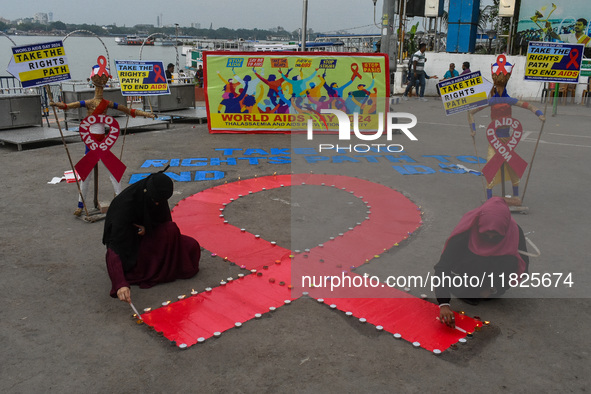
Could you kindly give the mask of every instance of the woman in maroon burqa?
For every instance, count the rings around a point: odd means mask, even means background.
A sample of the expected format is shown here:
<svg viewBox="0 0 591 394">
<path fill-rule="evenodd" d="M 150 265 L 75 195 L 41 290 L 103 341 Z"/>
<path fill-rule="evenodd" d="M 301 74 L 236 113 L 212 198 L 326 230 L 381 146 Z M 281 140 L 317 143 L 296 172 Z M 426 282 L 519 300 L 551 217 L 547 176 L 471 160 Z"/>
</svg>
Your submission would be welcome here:
<svg viewBox="0 0 591 394">
<path fill-rule="evenodd" d="M 435 291 L 439 304 L 441 321 L 454 328 L 455 324 L 453 312 L 450 307 L 450 292 L 474 306 L 481 299 L 488 299 L 500 296 L 509 288 L 510 274 L 515 273 L 520 275 L 528 270 L 529 258 L 519 253 L 526 250 L 525 237 L 522 230 L 513 219 L 505 200 L 499 197 L 493 197 L 485 202 L 482 206 L 466 213 L 452 232 L 446 243 L 439 261 L 435 267 L 435 275 L 442 279 L 442 286 L 436 287 Z M 474 278 L 470 284 L 469 279 L 474 276 L 481 282 L 484 274 L 484 282 L 477 284 Z"/>
<path fill-rule="evenodd" d="M 150 288 L 156 284 L 193 277 L 199 270 L 200 248 L 198 242 L 189 236 L 181 235 L 178 227 L 172 220 L 167 200 L 173 194 L 173 181 L 160 171 L 129 186 L 113 199 L 106 216 L 103 238 L 103 243 L 107 246 L 106 261 L 108 272 L 112 282 L 110 295 L 130 303 L 130 285 L 138 285 L 142 288 Z"/>
</svg>

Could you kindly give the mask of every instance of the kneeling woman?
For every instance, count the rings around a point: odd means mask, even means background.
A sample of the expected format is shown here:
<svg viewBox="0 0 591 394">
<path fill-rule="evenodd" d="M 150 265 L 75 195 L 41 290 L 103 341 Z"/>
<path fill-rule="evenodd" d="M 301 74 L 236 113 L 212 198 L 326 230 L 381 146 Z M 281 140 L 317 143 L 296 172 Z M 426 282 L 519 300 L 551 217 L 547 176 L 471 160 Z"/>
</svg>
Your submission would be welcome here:
<svg viewBox="0 0 591 394">
<path fill-rule="evenodd" d="M 131 185 L 113 199 L 106 216 L 103 238 L 103 243 L 107 246 L 106 259 L 107 268 L 112 284 L 110 295 L 126 302 L 131 303 L 130 285 L 137 285 L 141 288 L 149 288 L 159 283 L 169 282 L 179 279 L 189 279 L 199 272 L 200 247 L 197 241 L 190 237 L 181 234 L 179 229 L 172 219 L 167 200 L 173 195 L 173 181 L 160 171 Z"/>
<path fill-rule="evenodd" d="M 450 326 L 455 327 L 454 316 L 449 304 L 450 292 L 469 303 L 476 304 L 481 299 L 487 299 L 501 296 L 509 287 L 510 274 L 520 275 L 528 270 L 529 258 L 519 252 L 526 251 L 525 237 L 522 230 L 513 219 L 505 201 L 498 196 L 488 200 L 480 207 L 466 213 L 452 232 L 446 243 L 439 261 L 435 266 L 435 275 L 442 279 L 443 286 L 436 288 L 435 292 L 440 306 L 440 320 Z M 475 279 L 470 283 L 470 277 L 478 278 L 479 286 L 475 286 Z"/>
</svg>

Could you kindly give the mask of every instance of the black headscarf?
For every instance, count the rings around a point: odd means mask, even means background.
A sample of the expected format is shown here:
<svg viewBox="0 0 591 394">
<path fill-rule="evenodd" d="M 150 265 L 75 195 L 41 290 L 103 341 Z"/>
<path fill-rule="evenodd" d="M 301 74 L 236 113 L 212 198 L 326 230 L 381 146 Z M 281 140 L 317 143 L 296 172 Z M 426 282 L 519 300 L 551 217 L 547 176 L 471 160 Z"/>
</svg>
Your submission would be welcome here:
<svg viewBox="0 0 591 394">
<path fill-rule="evenodd" d="M 135 267 L 141 237 L 135 224 L 144 226 L 148 234 L 157 224 L 172 220 L 170 211 L 167 201 L 173 194 L 173 181 L 162 172 L 158 172 L 129 186 L 113 199 L 110 205 L 106 216 L 103 237 L 103 244 L 117 253 L 123 264 L 123 268 L 126 273 Z"/>
</svg>

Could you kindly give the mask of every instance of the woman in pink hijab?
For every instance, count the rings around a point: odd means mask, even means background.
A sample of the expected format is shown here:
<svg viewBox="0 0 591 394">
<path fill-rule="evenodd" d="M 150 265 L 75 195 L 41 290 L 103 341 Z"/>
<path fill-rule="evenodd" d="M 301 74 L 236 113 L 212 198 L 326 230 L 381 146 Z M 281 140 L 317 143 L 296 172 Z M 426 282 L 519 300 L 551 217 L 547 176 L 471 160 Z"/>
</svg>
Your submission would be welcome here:
<svg viewBox="0 0 591 394">
<path fill-rule="evenodd" d="M 525 237 L 522 230 L 513 219 L 506 203 L 501 197 L 493 197 L 477 208 L 464 215 L 447 240 L 439 261 L 435 267 L 435 275 L 442 279 L 443 286 L 437 287 L 435 292 L 439 303 L 441 321 L 451 327 L 455 327 L 454 316 L 449 303 L 451 293 L 469 303 L 476 305 L 480 299 L 494 298 L 503 294 L 509 287 L 509 275 L 513 273 L 521 274 L 528 271 L 529 258 L 518 251 L 526 251 Z"/>
</svg>

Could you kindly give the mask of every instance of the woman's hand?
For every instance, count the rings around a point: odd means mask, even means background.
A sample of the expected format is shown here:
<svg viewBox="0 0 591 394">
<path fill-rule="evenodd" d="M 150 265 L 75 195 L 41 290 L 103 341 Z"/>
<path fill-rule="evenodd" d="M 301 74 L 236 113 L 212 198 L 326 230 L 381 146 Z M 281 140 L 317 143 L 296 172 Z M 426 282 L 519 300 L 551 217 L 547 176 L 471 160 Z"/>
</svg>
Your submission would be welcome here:
<svg viewBox="0 0 591 394">
<path fill-rule="evenodd" d="M 138 229 L 138 234 L 141 236 L 145 235 L 146 232 L 145 227 L 140 225 L 134 224 Z"/>
<path fill-rule="evenodd" d="M 128 303 L 131 304 L 130 289 L 129 287 L 121 287 L 121 288 L 117 290 L 117 296 L 120 300 Z"/>
<path fill-rule="evenodd" d="M 443 305 L 441 306 L 440 307 L 440 315 L 439 317 L 441 322 L 452 328 L 455 328 L 455 318 L 454 313 L 451 309 L 449 305 Z"/>
</svg>

